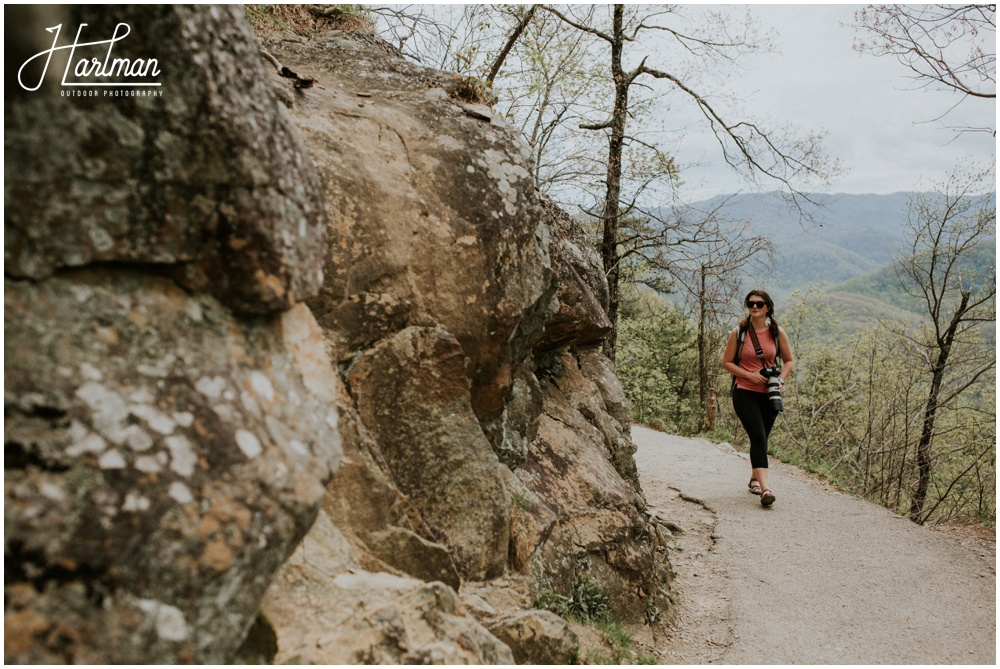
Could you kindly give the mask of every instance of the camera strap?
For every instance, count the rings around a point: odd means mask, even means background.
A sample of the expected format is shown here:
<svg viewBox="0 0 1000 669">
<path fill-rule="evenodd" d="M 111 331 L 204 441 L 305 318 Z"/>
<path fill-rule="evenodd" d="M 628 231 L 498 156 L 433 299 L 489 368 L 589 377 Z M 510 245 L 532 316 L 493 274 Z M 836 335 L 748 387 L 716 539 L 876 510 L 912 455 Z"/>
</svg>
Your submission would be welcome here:
<svg viewBox="0 0 1000 669">
<path fill-rule="evenodd" d="M 752 325 L 748 325 L 748 331 L 756 353 L 764 367 L 768 366 L 763 356 L 763 352 L 758 339 Z M 780 342 L 775 341 L 776 354 L 775 357 L 775 364 L 776 366 L 781 356 L 780 347 Z"/>
<path fill-rule="evenodd" d="M 752 324 L 750 324 L 747 329 L 756 353 L 761 362 L 763 367 L 768 367 L 764 359 L 762 349 Z"/>
<path fill-rule="evenodd" d="M 766 361 L 764 360 L 763 351 L 761 347 L 752 324 L 748 324 L 746 328 L 738 328 L 737 335 L 737 345 L 734 363 L 738 365 L 740 362 L 742 349 L 745 339 L 745 335 L 749 333 L 755 351 L 761 362 L 763 367 L 767 367 Z M 776 340 L 775 344 L 776 348 L 776 362 L 780 355 L 780 345 Z M 736 375 L 732 376 L 731 390 L 736 387 Z"/>
</svg>

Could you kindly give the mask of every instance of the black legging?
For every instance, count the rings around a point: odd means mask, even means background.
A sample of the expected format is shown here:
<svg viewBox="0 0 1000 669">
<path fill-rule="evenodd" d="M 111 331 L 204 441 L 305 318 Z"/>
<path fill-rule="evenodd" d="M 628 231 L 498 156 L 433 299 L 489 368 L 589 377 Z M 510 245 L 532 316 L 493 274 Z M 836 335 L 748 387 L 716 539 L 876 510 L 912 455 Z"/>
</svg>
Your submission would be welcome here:
<svg viewBox="0 0 1000 669">
<path fill-rule="evenodd" d="M 767 447 L 768 437 L 778 414 L 771 406 L 767 394 L 738 388 L 734 388 L 732 395 L 734 409 L 750 439 L 750 455 L 752 468 L 768 468 Z"/>
</svg>

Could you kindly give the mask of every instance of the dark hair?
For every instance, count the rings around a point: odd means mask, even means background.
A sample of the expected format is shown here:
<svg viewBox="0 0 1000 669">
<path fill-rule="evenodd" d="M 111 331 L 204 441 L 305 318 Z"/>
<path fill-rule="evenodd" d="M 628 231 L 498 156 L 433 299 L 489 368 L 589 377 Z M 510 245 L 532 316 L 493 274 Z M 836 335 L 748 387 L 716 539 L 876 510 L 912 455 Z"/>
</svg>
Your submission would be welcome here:
<svg viewBox="0 0 1000 669">
<path fill-rule="evenodd" d="M 778 324 L 774 316 L 774 304 L 772 299 L 766 291 L 758 289 L 754 289 L 749 292 L 744 299 L 743 303 L 745 307 L 752 296 L 757 295 L 765 301 L 767 310 L 767 316 L 770 320 L 769 327 L 769 332 L 776 343 L 779 337 L 779 331 Z M 739 328 L 748 328 L 750 323 L 749 315 L 739 323 Z"/>
</svg>

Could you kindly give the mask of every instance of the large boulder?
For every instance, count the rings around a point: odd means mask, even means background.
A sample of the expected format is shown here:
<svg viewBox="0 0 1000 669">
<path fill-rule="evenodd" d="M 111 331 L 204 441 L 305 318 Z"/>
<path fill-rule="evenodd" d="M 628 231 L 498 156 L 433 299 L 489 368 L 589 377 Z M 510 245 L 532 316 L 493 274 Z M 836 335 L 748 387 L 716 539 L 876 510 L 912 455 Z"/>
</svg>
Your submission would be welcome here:
<svg viewBox="0 0 1000 669">
<path fill-rule="evenodd" d="M 616 380 L 606 374 L 610 366 L 596 360 L 604 357 L 595 347 L 562 352 L 540 371 L 543 403 L 538 432 L 529 449 L 527 461 L 513 473 L 521 485 L 511 485 L 517 500 L 516 520 L 511 521 L 513 567 L 536 576 L 538 589 L 569 597 L 581 580 L 603 596 L 615 614 L 634 623 L 655 618 L 670 608 L 669 592 L 672 574 L 662 541 L 644 512 L 646 505 L 639 486 L 632 454 L 635 448 L 628 436 L 627 427 L 615 420 L 604 396 L 617 397 Z"/>
<path fill-rule="evenodd" d="M 335 380 L 318 326 L 305 306 L 256 322 L 240 322 L 213 298 L 190 296 L 172 282 L 136 272 L 104 268 L 66 273 L 38 284 L 5 280 L 5 657 L 9 662 L 79 663 L 227 662 L 253 620 L 269 581 L 313 521 L 339 453 L 333 385 Z"/>
<path fill-rule="evenodd" d="M 63 268 L 106 262 L 159 266 L 191 289 L 209 292 L 234 309 L 257 314 L 288 307 L 315 294 L 321 284 L 326 228 L 320 223 L 323 212 L 321 185 L 288 115 L 277 100 L 240 6 L 216 7 L 126 5 L 109 12 L 92 7 L 7 9 L 7 25 L 62 26 L 62 43 L 71 43 L 78 25 L 86 23 L 82 38 L 110 39 L 120 21 L 132 26 L 129 35 L 114 45 L 114 57 L 158 59 L 161 96 L 66 96 L 56 81 L 46 81 L 33 93 L 13 85 L 14 96 L 5 103 L 5 276 L 42 279 Z M 52 34 L 39 27 L 30 37 L 18 36 L 18 63 L 52 46 Z M 106 57 L 109 47 L 78 48 L 73 58 Z M 42 57 L 22 73 L 26 83 L 39 80 Z M 46 73 L 58 79 L 65 67 L 56 54 Z M 47 14 L 39 24 L 35 13 Z"/>
<path fill-rule="evenodd" d="M 519 132 L 481 104 L 474 107 L 455 94 L 456 76 L 417 66 L 367 41 L 344 35 L 302 44 L 275 42 L 265 44 L 287 68 L 316 77 L 322 84 L 294 104 L 293 111 L 324 181 L 330 242 L 321 297 L 308 302 L 344 357 L 373 346 L 377 341 L 412 325 L 444 328 L 459 342 L 466 360 L 473 410 L 484 426 L 500 421 L 514 377 L 515 361 L 528 350 L 548 314 L 554 288 L 548 253 L 548 232 L 530 169 L 530 151 Z"/>
<path fill-rule="evenodd" d="M 359 563 L 373 571 L 399 572 L 428 581 L 442 581 L 457 590 L 460 586 L 460 575 L 448 547 L 431 539 L 434 535 L 407 497 L 395 485 L 391 471 L 376 442 L 367 431 L 347 398 L 342 396 L 339 402 L 341 417 L 339 423 L 344 453 L 324 501 L 324 510 L 335 524 L 351 540 Z"/>
<path fill-rule="evenodd" d="M 363 354 L 348 372 L 348 386 L 360 417 L 378 443 L 392 477 L 401 492 L 409 499 L 436 540 L 448 546 L 462 577 L 480 579 L 502 574 L 505 565 L 508 536 L 507 496 L 500 471 L 500 466 L 472 410 L 463 350 L 456 339 L 441 329 L 412 327 L 397 333 Z"/>
<path fill-rule="evenodd" d="M 264 602 L 263 610 L 273 625 L 278 638 L 278 652 L 274 660 L 277 664 L 513 664 L 510 648 L 466 614 L 453 589 L 439 582 L 429 582 L 384 572 L 366 572 L 353 558 L 354 551 L 346 538 L 325 514 L 321 514 L 313 530 L 280 572 Z"/>
<path fill-rule="evenodd" d="M 110 39 L 120 21 L 130 26 L 130 35 L 115 44 L 115 57 L 158 59 L 162 96 L 69 95 L 59 86 L 67 50 L 56 52 L 46 76 L 25 67 L 25 80 L 41 84 L 33 92 L 7 79 L 5 106 L 5 378 L 5 660 L 15 663 L 225 663 L 241 645 L 270 580 L 314 521 L 340 452 L 336 407 L 337 381 L 320 327 L 302 301 L 317 294 L 326 232 L 319 181 L 286 109 L 279 105 L 240 7 L 131 6 L 21 7 L 5 11 L 10 60 L 22 64 L 53 45 L 47 27 L 62 26 L 61 47 L 86 23 L 82 40 Z M 103 58 L 109 51 L 81 45 L 73 58 Z"/>
<path fill-rule="evenodd" d="M 543 204 L 552 238 L 551 247 L 552 264 L 556 277 L 558 309 L 547 318 L 544 324 L 543 334 L 535 345 L 535 353 L 543 353 L 571 345 L 578 346 L 599 343 L 611 332 L 612 325 L 607 315 L 608 301 L 608 287 L 600 258 L 590 243 L 581 225 L 548 199 L 544 199 Z"/>
<path fill-rule="evenodd" d="M 578 659 L 580 644 L 578 637 L 570 628 L 566 620 L 547 610 L 528 610 L 498 619 L 489 626 L 490 631 L 510 647 L 517 664 L 565 665 L 575 664 Z"/>
<path fill-rule="evenodd" d="M 300 41 L 265 41 L 265 45 L 284 66 L 317 79 L 323 86 L 287 98 L 325 185 L 330 242 L 321 297 L 308 301 L 325 331 L 345 383 L 339 406 L 346 458 L 328 489 L 325 507 L 362 569 L 448 582 L 465 590 L 469 582 L 514 573 L 534 581 L 534 588 L 567 593 L 582 576 L 608 592 L 615 610 L 635 621 L 664 603 L 670 573 L 645 515 L 628 436 L 627 407 L 611 365 L 596 347 L 608 332 L 606 279 L 584 228 L 534 190 L 526 148 L 516 132 L 486 106 L 468 103 L 458 77 L 407 63 L 383 43 L 357 32 Z M 291 574 L 273 586 L 268 601 L 279 602 L 303 587 Z M 308 630 L 284 627 L 277 635 L 307 638 Z"/>
</svg>

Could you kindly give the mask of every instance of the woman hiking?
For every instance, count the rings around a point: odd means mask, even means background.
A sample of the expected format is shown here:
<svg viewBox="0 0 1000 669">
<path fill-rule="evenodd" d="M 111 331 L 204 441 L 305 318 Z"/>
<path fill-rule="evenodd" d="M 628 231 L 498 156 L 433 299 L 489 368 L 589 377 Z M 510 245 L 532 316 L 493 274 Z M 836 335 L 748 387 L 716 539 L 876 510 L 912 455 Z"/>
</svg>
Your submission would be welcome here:
<svg viewBox="0 0 1000 669">
<path fill-rule="evenodd" d="M 779 389 L 794 367 L 793 353 L 787 335 L 774 318 L 774 305 L 770 296 L 763 290 L 752 290 L 743 301 L 749 315 L 729 335 L 722 362 L 723 366 L 734 378 L 732 397 L 734 409 L 748 435 L 750 443 L 751 476 L 748 486 L 751 492 L 761 496 L 761 504 L 768 508 L 777 499 L 769 487 L 767 448 L 769 435 L 781 406 Z M 777 382 L 777 388 L 773 382 L 771 395 L 778 394 L 777 400 L 769 395 L 768 380 L 773 377 Z M 780 358 L 782 364 L 779 369 L 776 362 Z"/>
</svg>

